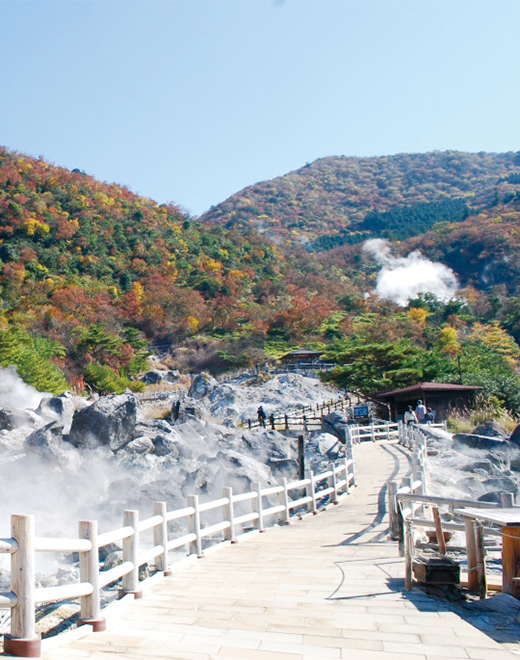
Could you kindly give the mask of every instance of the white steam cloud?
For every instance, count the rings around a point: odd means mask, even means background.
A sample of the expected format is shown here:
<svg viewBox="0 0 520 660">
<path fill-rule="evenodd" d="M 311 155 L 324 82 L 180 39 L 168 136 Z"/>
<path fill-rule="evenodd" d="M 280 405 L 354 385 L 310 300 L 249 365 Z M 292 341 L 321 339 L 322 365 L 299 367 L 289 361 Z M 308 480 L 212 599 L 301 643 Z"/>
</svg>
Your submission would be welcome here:
<svg viewBox="0 0 520 660">
<path fill-rule="evenodd" d="M 375 292 L 379 298 L 391 300 L 403 306 L 407 304 L 408 300 L 415 297 L 420 293 L 432 292 L 443 301 L 450 300 L 455 294 L 459 286 L 455 273 L 442 263 L 432 261 L 427 258 L 418 250 L 412 252 L 405 257 L 392 257 L 389 241 L 382 239 L 370 239 L 363 245 L 363 250 L 371 254 L 383 266 L 378 276 Z"/>
<path fill-rule="evenodd" d="M 0 408 L 7 408 L 20 410 L 37 408 L 43 398 L 51 395 L 40 392 L 33 387 L 26 384 L 19 375 L 15 366 L 10 366 L 6 368 L 0 368 Z"/>
</svg>

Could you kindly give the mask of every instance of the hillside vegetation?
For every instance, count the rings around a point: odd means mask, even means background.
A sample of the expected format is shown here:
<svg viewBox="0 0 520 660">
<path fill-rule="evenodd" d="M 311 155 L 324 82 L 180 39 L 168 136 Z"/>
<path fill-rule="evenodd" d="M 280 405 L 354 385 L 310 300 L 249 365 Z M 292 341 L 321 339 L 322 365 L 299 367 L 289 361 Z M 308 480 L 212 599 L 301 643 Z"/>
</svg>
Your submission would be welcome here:
<svg viewBox="0 0 520 660">
<path fill-rule="evenodd" d="M 173 204 L 159 205 L 118 185 L 103 183 L 78 170 L 71 171 L 3 148 L 0 152 L 0 365 L 15 364 L 28 383 L 55 393 L 71 387 L 109 392 L 143 387 L 136 378 L 147 366 L 147 354 L 159 344 L 169 364 L 184 371 L 208 369 L 214 373 L 244 367 L 303 345 L 323 350 L 339 367 L 328 377 L 338 385 L 366 392 L 408 385 L 423 379 L 483 384 L 487 400 L 520 414 L 520 382 L 518 371 L 520 332 L 520 157 L 516 154 L 463 154 L 454 152 L 408 155 L 370 159 L 324 158 L 284 177 L 248 188 L 197 220 Z M 454 269 L 463 288 L 453 301 L 441 301 L 431 294 L 418 296 L 403 307 L 372 294 L 381 265 L 362 249 L 362 237 L 388 237 L 394 256 L 404 256 L 416 249 Z"/>
<path fill-rule="evenodd" d="M 477 154 L 449 151 L 367 158 L 338 156 L 319 159 L 289 174 L 250 186 L 209 210 L 201 219 L 206 223 L 229 227 L 253 227 L 261 234 L 307 246 L 309 250 L 329 249 L 336 245 L 359 242 L 373 236 L 385 236 L 394 240 L 399 240 L 425 231 L 438 221 L 460 220 L 469 215 L 472 209 L 484 207 L 493 202 L 497 197 L 515 193 L 520 182 L 520 153 L 491 154 L 483 152 Z"/>
<path fill-rule="evenodd" d="M 246 300 L 254 285 L 267 279 L 277 279 L 280 275 L 279 250 L 252 234 L 241 235 L 218 228 L 203 228 L 175 205 L 161 205 L 132 193 L 125 187 L 103 183 L 77 170 L 71 171 L 0 148 L 0 279 L 2 306 L 0 317 L 4 330 L 25 328 L 56 343 L 54 358 L 74 386 L 83 387 L 87 376 L 93 386 L 103 373 L 133 374 L 143 368 L 146 343 L 178 341 L 206 327 L 219 328 L 227 309 L 218 302 L 223 297 L 231 307 L 237 295 Z"/>
</svg>

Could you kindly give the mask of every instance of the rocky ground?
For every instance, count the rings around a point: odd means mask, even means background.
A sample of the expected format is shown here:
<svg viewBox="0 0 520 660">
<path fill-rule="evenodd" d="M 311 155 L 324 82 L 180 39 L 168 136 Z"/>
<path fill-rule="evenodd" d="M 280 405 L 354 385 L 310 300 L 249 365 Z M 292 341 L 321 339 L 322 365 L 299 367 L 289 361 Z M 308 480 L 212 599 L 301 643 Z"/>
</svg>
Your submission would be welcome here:
<svg viewBox="0 0 520 660">
<path fill-rule="evenodd" d="M 164 419 L 150 418 L 149 404 L 140 405 L 134 395 L 107 396 L 91 401 L 65 394 L 59 397 L 46 396 L 27 387 L 12 370 L 3 370 L 0 376 L 4 386 L 0 393 L 0 486 L 4 495 L 0 503 L 0 536 L 9 536 L 11 513 L 35 513 L 37 535 L 76 536 L 78 520 L 97 518 L 102 532 L 121 526 L 123 509 L 138 508 L 142 517 L 149 516 L 154 501 L 166 501 L 169 510 L 185 507 L 187 494 L 199 494 L 203 501 L 221 497 L 223 487 L 231 487 L 237 492 L 250 491 L 252 481 L 274 486 L 282 476 L 294 479 L 298 470 L 296 437 L 265 429 L 248 430 L 244 420 L 255 416 L 258 405 L 262 404 L 267 413 L 288 411 L 329 400 L 338 393 L 314 379 L 294 374 L 265 378 L 250 377 L 223 384 L 204 374 L 194 379 L 188 392 L 171 399 L 168 406 L 179 414 L 166 413 Z M 306 443 L 306 467 L 319 469 L 337 456 L 340 446 L 336 437 L 322 432 Z M 75 580 L 76 567 L 64 566 L 62 557 L 52 561 L 43 555 L 47 563 L 39 566 L 42 586 Z"/>
<path fill-rule="evenodd" d="M 438 429 L 427 430 L 429 457 L 428 461 L 429 493 L 456 498 L 464 498 L 482 501 L 500 502 L 500 493 L 510 492 L 518 496 L 520 489 L 520 434 L 516 431 L 512 434 L 491 420 L 478 427 L 470 434 L 462 433 L 453 435 Z"/>
</svg>

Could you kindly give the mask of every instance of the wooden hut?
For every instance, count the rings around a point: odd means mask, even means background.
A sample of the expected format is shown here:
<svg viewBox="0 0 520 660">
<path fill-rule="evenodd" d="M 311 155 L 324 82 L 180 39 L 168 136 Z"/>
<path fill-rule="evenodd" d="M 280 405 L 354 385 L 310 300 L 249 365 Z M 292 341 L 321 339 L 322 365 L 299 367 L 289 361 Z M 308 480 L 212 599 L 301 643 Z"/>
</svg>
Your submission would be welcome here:
<svg viewBox="0 0 520 660">
<path fill-rule="evenodd" d="M 463 385 L 448 383 L 425 382 L 404 388 L 376 394 L 372 397 L 390 407 L 392 421 L 401 419 L 409 404 L 415 409 L 418 400 L 422 400 L 424 405 L 431 408 L 435 411 L 435 421 L 445 421 L 451 412 L 457 409 L 461 410 L 470 408 L 475 394 L 484 388 L 479 386 Z"/>
<path fill-rule="evenodd" d="M 294 366 L 310 365 L 318 363 L 323 352 L 321 352 L 309 349 L 298 349 L 285 355 L 280 358 L 281 362 L 287 365 L 296 365 Z"/>
</svg>

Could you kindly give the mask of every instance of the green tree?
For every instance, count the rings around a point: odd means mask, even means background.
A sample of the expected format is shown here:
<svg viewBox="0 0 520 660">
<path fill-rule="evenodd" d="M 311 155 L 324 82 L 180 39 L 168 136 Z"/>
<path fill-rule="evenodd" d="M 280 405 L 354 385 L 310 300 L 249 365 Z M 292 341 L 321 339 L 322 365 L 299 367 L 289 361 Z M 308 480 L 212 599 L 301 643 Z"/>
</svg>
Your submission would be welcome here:
<svg viewBox="0 0 520 660">
<path fill-rule="evenodd" d="M 15 366 L 21 378 L 28 384 L 43 392 L 49 392 L 55 394 L 60 394 L 68 388 L 68 384 L 61 370 L 49 360 L 53 357 L 63 354 L 61 346 L 56 342 L 51 342 L 42 338 L 33 338 L 24 330 L 20 328 L 10 328 L 0 331 L 0 365 L 6 367 L 11 365 Z"/>
<path fill-rule="evenodd" d="M 361 343 L 355 339 L 350 339 L 326 354 L 326 359 L 334 362 L 339 365 L 331 371 L 322 376 L 325 381 L 334 383 L 336 386 L 350 388 L 365 394 L 408 386 L 423 378 L 423 370 L 424 350 L 405 340 L 399 342 Z"/>
</svg>

